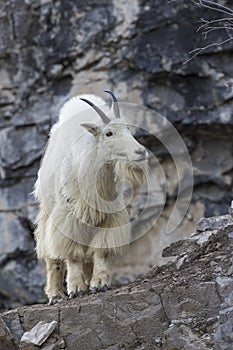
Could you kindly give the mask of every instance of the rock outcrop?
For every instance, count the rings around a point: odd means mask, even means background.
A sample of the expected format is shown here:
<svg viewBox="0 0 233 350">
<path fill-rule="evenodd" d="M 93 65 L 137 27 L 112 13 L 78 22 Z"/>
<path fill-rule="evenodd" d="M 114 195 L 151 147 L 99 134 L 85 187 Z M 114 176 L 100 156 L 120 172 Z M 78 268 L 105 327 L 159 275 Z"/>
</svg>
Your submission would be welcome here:
<svg viewBox="0 0 233 350">
<path fill-rule="evenodd" d="M 150 149 L 161 163 L 168 184 L 167 203 L 159 223 L 147 236 L 132 247 L 132 254 L 116 270 L 122 270 L 115 279 L 120 283 L 131 281 L 150 266 L 162 263 L 161 250 L 170 242 L 187 236 L 193 231 L 195 223 L 200 217 L 226 214 L 228 204 L 232 199 L 233 169 L 233 126 L 232 105 L 233 89 L 226 84 L 232 76 L 232 54 L 233 42 L 211 48 L 187 65 L 183 64 L 190 50 L 203 44 L 201 37 L 196 31 L 201 17 L 212 18 L 216 15 L 211 9 L 205 11 L 190 1 L 139 0 L 130 2 L 125 0 L 74 1 L 48 0 L 7 0 L 1 3 L 0 16 L 0 86 L 1 90 L 0 103 L 0 264 L 0 309 L 7 309 L 21 305 L 44 301 L 43 286 L 45 282 L 43 269 L 37 262 L 34 252 L 33 223 L 36 212 L 36 205 L 31 195 L 41 157 L 47 140 L 50 127 L 56 119 L 60 107 L 66 99 L 78 93 L 89 92 L 103 95 L 106 88 L 114 90 L 120 101 L 131 102 L 153 108 L 168 118 L 180 132 L 190 152 L 194 168 L 194 193 L 190 209 L 177 231 L 170 236 L 162 234 L 177 192 L 177 181 L 174 175 L 174 165 L 167 150 L 153 138 L 138 132 L 136 136 Z M 160 203 L 156 194 L 150 212 L 144 220 L 143 225 L 150 221 Z M 211 39 L 217 42 L 225 37 L 224 31 L 215 31 Z M 153 130 L 154 120 L 143 120 L 146 130 Z M 156 191 L 164 186 L 158 179 Z M 230 1 L 223 2 L 230 5 Z"/>
<path fill-rule="evenodd" d="M 52 306 L 44 305 L 35 305 L 16 309 L 2 314 L 0 320 L 0 330 L 1 350 L 18 349 L 42 349 L 93 350 L 144 349 L 171 350 L 175 349 L 184 350 L 230 350 L 233 346 L 232 322 L 233 316 L 233 268 L 232 259 L 233 237 L 233 217 L 228 215 L 201 220 L 191 238 L 174 243 L 163 251 L 165 256 L 175 256 L 175 261 L 161 267 L 152 268 L 143 278 L 123 287 L 110 290 L 106 292 L 65 301 Z"/>
</svg>

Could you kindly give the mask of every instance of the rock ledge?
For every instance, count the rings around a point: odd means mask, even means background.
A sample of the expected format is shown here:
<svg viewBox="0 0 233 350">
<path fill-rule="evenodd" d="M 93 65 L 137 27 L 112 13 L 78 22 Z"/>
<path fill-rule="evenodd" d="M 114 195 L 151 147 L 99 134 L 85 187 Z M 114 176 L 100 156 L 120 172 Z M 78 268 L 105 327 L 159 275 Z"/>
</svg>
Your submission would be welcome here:
<svg viewBox="0 0 233 350">
<path fill-rule="evenodd" d="M 197 226 L 197 230 L 190 239 L 174 243 L 163 251 L 165 256 L 176 256 L 175 261 L 161 267 L 152 268 L 143 278 L 126 286 L 96 295 L 90 295 L 70 301 L 64 301 L 54 306 L 40 305 L 19 308 L 2 314 L 0 320 L 0 337 L 2 350 L 21 349 L 42 349 L 46 350 L 65 349 L 71 350 L 84 349 L 103 349 L 107 350 L 128 349 L 181 349 L 185 350 L 232 349 L 233 343 L 233 333 L 231 327 L 233 319 L 233 298 L 232 294 L 233 284 L 232 248 L 233 234 L 233 217 L 229 214 L 222 216 L 201 220 Z M 29 331 L 39 323 L 56 325 L 54 330 L 50 336 L 44 337 L 45 341 L 39 347 L 32 344 L 29 337 L 26 343 L 21 340 L 24 333 Z"/>
</svg>

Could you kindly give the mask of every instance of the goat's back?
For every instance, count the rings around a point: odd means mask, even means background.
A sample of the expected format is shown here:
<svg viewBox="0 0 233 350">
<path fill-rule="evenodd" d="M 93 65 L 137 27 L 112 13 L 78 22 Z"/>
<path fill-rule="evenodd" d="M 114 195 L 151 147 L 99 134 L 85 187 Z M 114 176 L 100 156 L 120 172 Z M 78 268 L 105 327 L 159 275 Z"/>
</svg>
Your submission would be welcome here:
<svg viewBox="0 0 233 350">
<path fill-rule="evenodd" d="M 90 137 L 85 129 L 79 124 L 86 123 L 102 124 L 102 122 L 97 113 L 83 101 L 79 98 L 83 98 L 87 99 L 102 109 L 111 119 L 112 113 L 110 109 L 106 104 L 104 100 L 97 96 L 89 94 L 85 94 L 83 95 L 75 96 L 66 102 L 61 109 L 59 114 L 59 118 L 56 124 L 51 129 L 49 140 L 43 157 L 35 186 L 34 195 L 41 204 L 46 203 L 47 208 L 50 207 L 52 208 L 55 200 L 56 191 L 59 191 L 59 177 L 61 173 L 61 168 L 71 149 L 73 144 L 75 143 L 77 154 L 87 147 L 87 142 L 86 138 Z"/>
</svg>

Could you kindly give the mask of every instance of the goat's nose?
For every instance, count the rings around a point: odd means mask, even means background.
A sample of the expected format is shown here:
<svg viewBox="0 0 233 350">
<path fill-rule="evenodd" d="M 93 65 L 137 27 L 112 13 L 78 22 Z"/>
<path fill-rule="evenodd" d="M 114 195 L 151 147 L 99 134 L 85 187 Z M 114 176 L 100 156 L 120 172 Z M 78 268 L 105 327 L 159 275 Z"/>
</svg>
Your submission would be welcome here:
<svg viewBox="0 0 233 350">
<path fill-rule="evenodd" d="M 145 148 L 141 147 L 139 148 L 135 151 L 135 153 L 144 157 L 146 156 L 146 152 Z"/>
</svg>

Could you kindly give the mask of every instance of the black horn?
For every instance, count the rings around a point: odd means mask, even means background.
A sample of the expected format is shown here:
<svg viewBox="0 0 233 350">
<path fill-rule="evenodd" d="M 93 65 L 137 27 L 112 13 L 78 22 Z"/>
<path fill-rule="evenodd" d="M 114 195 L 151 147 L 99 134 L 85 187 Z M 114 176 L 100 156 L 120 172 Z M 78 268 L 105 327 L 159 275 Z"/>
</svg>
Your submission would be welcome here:
<svg viewBox="0 0 233 350">
<path fill-rule="evenodd" d="M 118 102 L 113 92 L 109 90 L 105 90 L 106 93 L 110 94 L 113 102 L 113 110 L 116 118 L 120 118 L 120 111 L 119 107 Z"/>
<path fill-rule="evenodd" d="M 85 102 L 91 106 L 98 114 L 104 123 L 107 124 L 111 121 L 110 120 L 102 110 L 90 101 L 84 98 L 81 98 L 79 99 Z"/>
</svg>

